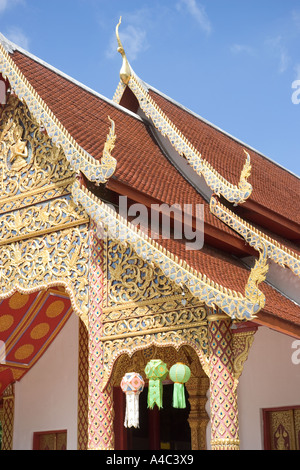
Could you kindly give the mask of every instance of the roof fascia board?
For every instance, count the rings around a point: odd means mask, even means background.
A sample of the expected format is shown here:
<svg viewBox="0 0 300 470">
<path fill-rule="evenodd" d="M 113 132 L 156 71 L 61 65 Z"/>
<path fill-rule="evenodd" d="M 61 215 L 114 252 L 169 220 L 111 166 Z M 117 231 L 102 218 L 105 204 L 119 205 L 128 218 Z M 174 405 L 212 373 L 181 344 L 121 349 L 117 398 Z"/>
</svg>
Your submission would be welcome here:
<svg viewBox="0 0 300 470">
<path fill-rule="evenodd" d="M 131 111 L 125 108 L 116 102 L 104 96 L 65 73 L 29 52 L 7 39 L 1 32 L 0 35 L 0 42 L 8 53 L 11 54 L 16 51 L 17 51 L 34 61 L 65 79 L 89 93 L 102 100 L 106 102 L 106 103 L 138 120 L 142 121 L 140 117 Z"/>
<path fill-rule="evenodd" d="M 149 94 L 142 81 L 133 73 L 128 82 L 129 87 L 139 101 L 141 109 L 163 136 L 166 136 L 177 152 L 181 155 L 185 157 L 193 169 L 199 176 L 203 175 L 206 183 L 214 193 L 221 195 L 230 202 L 236 204 L 242 204 L 248 199 L 252 191 L 252 187 L 248 180 L 251 167 L 249 154 L 245 151 L 247 156 L 245 164 L 242 170 L 238 186 L 232 184 L 220 175 L 202 156 L 199 152 L 176 127 L 155 102 Z"/>
<path fill-rule="evenodd" d="M 264 310 L 261 310 L 258 315 L 254 322 L 258 325 L 266 327 L 284 334 L 292 337 L 293 338 L 300 338 L 300 326 L 289 321 L 276 317 L 272 314 L 269 313 Z"/>
<path fill-rule="evenodd" d="M 299 176 L 288 169 L 284 167 L 253 147 L 239 139 L 235 137 L 221 128 L 217 126 L 201 116 L 178 102 L 162 92 L 158 90 L 154 87 L 144 82 L 143 81 L 144 86 L 149 90 L 151 90 L 162 97 L 188 113 L 189 114 L 199 120 L 231 139 L 242 146 L 264 158 L 281 169 L 287 172 L 298 179 L 300 179 L 300 176 Z"/>
<path fill-rule="evenodd" d="M 257 250 L 266 249 L 267 257 L 279 265 L 288 267 L 294 274 L 300 278 L 300 257 L 295 253 L 285 247 L 253 227 L 217 201 L 215 196 L 211 198 L 210 207 L 211 212 L 221 221 L 241 235 L 248 244 Z"/>
</svg>

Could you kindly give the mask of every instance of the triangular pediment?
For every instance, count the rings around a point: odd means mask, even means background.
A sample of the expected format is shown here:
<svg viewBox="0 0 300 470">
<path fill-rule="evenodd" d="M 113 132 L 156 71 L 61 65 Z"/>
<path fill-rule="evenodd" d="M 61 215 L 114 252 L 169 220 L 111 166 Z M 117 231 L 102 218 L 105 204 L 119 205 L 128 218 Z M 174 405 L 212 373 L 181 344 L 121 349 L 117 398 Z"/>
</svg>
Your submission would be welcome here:
<svg viewBox="0 0 300 470">
<path fill-rule="evenodd" d="M 37 196 L 46 191 L 57 191 L 59 187 L 65 186 L 74 179 L 74 172 L 70 167 L 61 148 L 53 145 L 44 128 L 39 125 L 31 115 L 26 105 L 20 101 L 16 95 L 11 94 L 2 113 L 0 131 L 1 139 L 0 160 L 1 176 L 0 185 L 1 193 L 0 198 L 1 208 L 8 198 L 9 202 L 1 210 L 7 212 L 26 205 L 30 205 L 34 200 L 33 195 Z M 50 198 L 50 192 L 47 197 Z"/>
</svg>

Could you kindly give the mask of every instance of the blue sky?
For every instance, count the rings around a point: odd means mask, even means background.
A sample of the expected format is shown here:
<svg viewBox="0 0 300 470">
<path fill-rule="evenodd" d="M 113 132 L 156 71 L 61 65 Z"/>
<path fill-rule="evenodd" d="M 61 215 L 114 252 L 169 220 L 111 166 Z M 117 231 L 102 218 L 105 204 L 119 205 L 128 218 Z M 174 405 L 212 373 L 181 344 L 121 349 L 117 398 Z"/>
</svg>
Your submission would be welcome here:
<svg viewBox="0 0 300 470">
<path fill-rule="evenodd" d="M 121 57 L 116 51 L 115 27 L 122 14 L 121 38 L 131 65 L 140 78 L 227 132 L 251 146 L 294 173 L 300 176 L 300 104 L 292 103 L 292 94 L 298 91 L 291 86 L 300 76 L 300 0 L 68 0 L 0 0 L 0 31 L 7 37 L 37 56 L 105 96 L 112 98 L 119 80 Z"/>
</svg>

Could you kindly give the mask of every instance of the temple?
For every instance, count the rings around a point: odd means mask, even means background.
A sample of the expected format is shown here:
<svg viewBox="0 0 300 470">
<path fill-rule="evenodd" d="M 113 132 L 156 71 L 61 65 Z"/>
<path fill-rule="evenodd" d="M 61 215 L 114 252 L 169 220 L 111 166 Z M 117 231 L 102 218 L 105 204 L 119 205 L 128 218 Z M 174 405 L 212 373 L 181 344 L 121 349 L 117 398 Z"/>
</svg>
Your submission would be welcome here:
<svg viewBox="0 0 300 470">
<path fill-rule="evenodd" d="M 0 152 L 0 401 L 1 445 L 3 450 L 255 450 L 300 450 L 300 190 L 299 177 L 147 84 L 130 66 L 119 33 L 120 21 L 115 30 L 121 66 L 116 76 L 116 91 L 111 100 L 98 94 L 0 35 L 0 91 L 1 95 Z"/>
</svg>

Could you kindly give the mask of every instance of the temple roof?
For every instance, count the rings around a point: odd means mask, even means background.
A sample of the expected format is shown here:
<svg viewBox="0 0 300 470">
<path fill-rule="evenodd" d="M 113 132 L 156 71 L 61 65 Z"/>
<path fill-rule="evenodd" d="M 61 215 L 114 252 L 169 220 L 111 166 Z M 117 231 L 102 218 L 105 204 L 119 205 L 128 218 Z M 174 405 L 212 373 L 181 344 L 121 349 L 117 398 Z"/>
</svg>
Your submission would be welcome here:
<svg viewBox="0 0 300 470">
<path fill-rule="evenodd" d="M 203 249 L 198 251 L 186 250 L 184 243 L 173 239 L 157 241 L 167 250 L 182 259 L 192 268 L 203 273 L 221 286 L 243 293 L 249 276 L 249 269 L 243 260 L 256 254 L 235 231 L 212 214 L 206 197 L 170 160 L 152 132 L 151 123 L 143 119 L 137 114 L 138 108 L 131 91 L 126 90 L 119 104 L 96 93 L 21 49 L 16 48 L 9 54 L 16 65 L 59 121 L 82 148 L 96 159 L 101 160 L 103 148 L 107 133 L 107 116 L 114 120 L 116 127 L 117 141 L 114 153 L 117 163 L 115 172 L 105 185 L 109 193 L 127 195 L 130 200 L 148 205 L 155 203 L 204 205 L 205 233 L 205 244 Z M 232 184 L 238 184 L 241 171 L 245 162 L 244 147 L 249 151 L 252 167 L 250 179 L 253 191 L 244 204 L 233 209 L 236 213 L 267 232 L 272 237 L 299 253 L 300 225 L 299 197 L 300 193 L 299 178 L 262 155 L 230 136 L 156 90 L 149 86 L 149 93 L 171 120 L 221 175 Z M 266 299 L 265 306 L 258 316 L 258 322 L 295 335 L 300 336 L 300 312 L 299 305 L 278 289 L 265 281 L 261 287 Z M 97 188 L 90 186 L 94 193 L 98 195 Z"/>
</svg>

